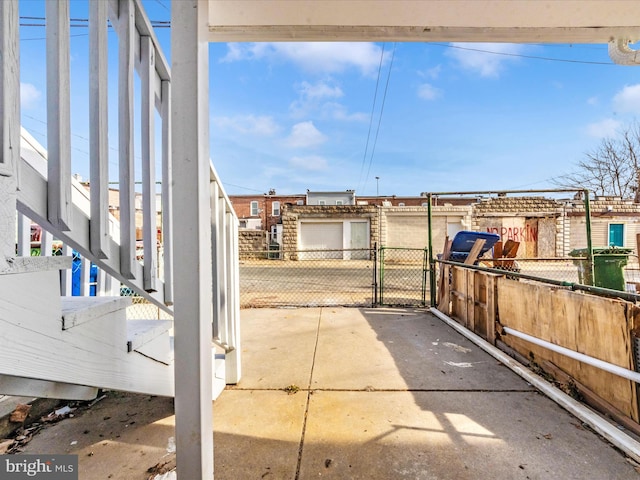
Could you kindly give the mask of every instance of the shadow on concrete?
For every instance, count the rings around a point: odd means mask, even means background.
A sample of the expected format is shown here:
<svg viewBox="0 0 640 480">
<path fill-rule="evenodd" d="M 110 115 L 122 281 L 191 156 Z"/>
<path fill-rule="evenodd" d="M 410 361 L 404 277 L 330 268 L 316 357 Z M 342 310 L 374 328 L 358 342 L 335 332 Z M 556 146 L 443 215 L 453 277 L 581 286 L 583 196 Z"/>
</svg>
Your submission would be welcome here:
<svg viewBox="0 0 640 480">
<path fill-rule="evenodd" d="M 620 453 L 606 446 L 602 439 L 583 426 L 579 420 L 569 414 L 468 340 L 422 309 L 360 309 L 361 314 L 390 355 L 419 413 L 413 416 L 401 411 L 372 442 L 383 445 L 405 436 L 418 440 L 402 445 L 403 449 L 412 451 L 418 461 L 414 473 L 420 478 L 614 478 L 625 478 L 638 475 Z M 392 449 L 381 449 L 380 454 L 389 457 Z M 384 389 L 385 379 L 380 379 L 380 387 Z"/>
</svg>

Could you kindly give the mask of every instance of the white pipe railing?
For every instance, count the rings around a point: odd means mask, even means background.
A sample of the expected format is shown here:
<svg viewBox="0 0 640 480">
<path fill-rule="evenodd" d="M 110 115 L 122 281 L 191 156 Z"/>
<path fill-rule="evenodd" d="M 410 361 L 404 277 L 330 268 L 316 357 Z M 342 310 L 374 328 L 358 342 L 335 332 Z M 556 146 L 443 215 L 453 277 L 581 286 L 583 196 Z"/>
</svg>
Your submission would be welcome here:
<svg viewBox="0 0 640 480">
<path fill-rule="evenodd" d="M 502 327 L 502 331 L 505 333 L 542 347 L 560 354 L 622 377 L 632 381 L 636 383 L 640 383 L 640 373 L 610 363 L 552 343 L 513 329 L 509 327 Z"/>
</svg>

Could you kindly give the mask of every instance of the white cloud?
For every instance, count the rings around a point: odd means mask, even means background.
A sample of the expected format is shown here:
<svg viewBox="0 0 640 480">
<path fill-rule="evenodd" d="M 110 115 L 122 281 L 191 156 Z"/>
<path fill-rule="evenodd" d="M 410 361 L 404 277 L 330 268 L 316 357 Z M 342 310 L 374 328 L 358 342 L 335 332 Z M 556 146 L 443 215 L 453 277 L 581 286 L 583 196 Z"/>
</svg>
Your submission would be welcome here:
<svg viewBox="0 0 640 480">
<path fill-rule="evenodd" d="M 320 171 L 327 170 L 328 166 L 326 159 L 320 156 L 309 156 L 301 157 L 295 156 L 297 157 L 292 157 L 289 161 L 289 166 L 295 168 L 300 168 L 311 171 Z"/>
<path fill-rule="evenodd" d="M 427 83 L 423 83 L 425 84 L 420 85 L 418 89 L 418 97 L 425 100 L 434 100 L 442 96 L 442 90 L 439 89 Z"/>
<path fill-rule="evenodd" d="M 586 130 L 587 134 L 593 137 L 598 138 L 603 138 L 614 137 L 618 132 L 621 126 L 621 122 L 611 118 L 607 118 L 599 122 L 592 123 L 586 126 Z"/>
<path fill-rule="evenodd" d="M 595 106 L 599 104 L 599 98 L 596 96 L 592 96 L 587 99 L 587 104 L 593 106 Z"/>
<path fill-rule="evenodd" d="M 307 99 L 339 98 L 345 96 L 341 88 L 337 86 L 332 86 L 327 83 L 322 81 L 315 84 L 311 84 L 307 82 L 303 82 L 298 89 L 300 96 Z"/>
<path fill-rule="evenodd" d="M 613 101 L 614 110 L 617 112 L 640 113 L 640 83 L 635 85 L 628 85 L 626 86 L 614 96 Z"/>
<path fill-rule="evenodd" d="M 342 89 L 336 85 L 332 85 L 330 81 L 321 81 L 314 84 L 307 82 L 303 82 L 296 87 L 300 97 L 290 105 L 290 109 L 291 115 L 295 118 L 299 118 L 308 117 L 316 112 L 320 112 L 323 118 L 329 118 L 342 121 L 359 121 L 363 119 L 364 115 L 360 113 L 348 113 L 347 108 L 342 104 L 333 100 L 341 98 L 345 95 Z"/>
<path fill-rule="evenodd" d="M 220 128 L 233 130 L 245 134 L 252 134 L 264 136 L 272 136 L 282 129 L 280 128 L 273 118 L 269 116 L 243 115 L 238 115 L 233 117 L 214 117 L 212 120 L 214 124 Z"/>
<path fill-rule="evenodd" d="M 335 120 L 346 121 L 353 121 L 357 122 L 366 121 L 368 118 L 367 114 L 359 112 L 353 113 L 349 113 L 346 107 L 340 103 L 332 102 L 326 102 L 322 108 L 322 112 L 324 117 L 331 118 Z"/>
<path fill-rule="evenodd" d="M 295 148 L 302 148 L 316 146 L 324 143 L 328 138 L 318 130 L 314 125 L 312 121 L 308 121 L 299 123 L 293 126 L 291 133 L 285 142 L 288 147 Z"/>
<path fill-rule="evenodd" d="M 229 63 L 237 61 L 260 59 L 268 55 L 270 50 L 268 43 L 227 43 L 228 50 L 226 55 L 219 60 L 220 63 Z"/>
<path fill-rule="evenodd" d="M 355 68 L 365 75 L 369 75 L 376 71 L 380 62 L 381 48 L 374 43 L 340 42 L 295 42 L 291 43 L 283 42 L 276 43 L 254 43 L 244 44 L 232 43 L 228 44 L 228 53 L 219 61 L 226 62 L 261 59 L 290 61 L 306 71 L 326 73 L 341 72 L 350 68 Z"/>
<path fill-rule="evenodd" d="M 418 75 L 422 78 L 437 79 L 440 75 L 442 70 L 442 66 L 440 64 L 424 71 L 418 71 Z"/>
<path fill-rule="evenodd" d="M 36 105 L 38 101 L 41 97 L 41 93 L 34 85 L 27 83 L 20 83 L 20 94 L 21 108 L 27 109 L 32 108 Z"/>
<path fill-rule="evenodd" d="M 299 98 L 290 104 L 290 110 L 293 116 L 298 118 L 308 116 L 310 113 L 319 108 L 323 100 L 328 99 L 333 99 L 343 97 L 344 93 L 340 87 L 332 85 L 329 82 L 321 81 L 314 84 L 303 82 L 295 87 L 298 93 Z"/>
<path fill-rule="evenodd" d="M 507 62 L 513 62 L 524 52 L 525 46 L 520 44 L 496 43 L 451 43 L 451 47 L 445 54 L 456 60 L 459 65 L 463 68 L 478 73 L 483 77 L 498 77 Z"/>
</svg>

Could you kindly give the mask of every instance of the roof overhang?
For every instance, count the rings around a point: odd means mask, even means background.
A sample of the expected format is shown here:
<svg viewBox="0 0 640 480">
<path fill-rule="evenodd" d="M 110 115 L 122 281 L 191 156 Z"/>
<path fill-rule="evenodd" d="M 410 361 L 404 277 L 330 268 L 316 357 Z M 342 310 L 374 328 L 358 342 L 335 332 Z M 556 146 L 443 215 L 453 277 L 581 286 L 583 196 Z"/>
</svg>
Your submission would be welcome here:
<svg viewBox="0 0 640 480">
<path fill-rule="evenodd" d="M 640 40 L 640 1 L 634 0 L 295 0 L 209 0 L 209 42 L 240 41 L 404 41 L 427 42 L 456 41 L 460 42 L 559 43 L 608 43 L 621 40 L 635 42 Z"/>
</svg>

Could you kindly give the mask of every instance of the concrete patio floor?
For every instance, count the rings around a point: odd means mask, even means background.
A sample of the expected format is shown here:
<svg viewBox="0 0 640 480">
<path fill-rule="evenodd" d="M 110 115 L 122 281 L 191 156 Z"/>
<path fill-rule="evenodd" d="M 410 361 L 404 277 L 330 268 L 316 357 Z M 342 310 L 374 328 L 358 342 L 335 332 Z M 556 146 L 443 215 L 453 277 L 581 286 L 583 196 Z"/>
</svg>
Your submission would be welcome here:
<svg viewBox="0 0 640 480">
<path fill-rule="evenodd" d="M 564 410 L 434 316 L 422 309 L 342 308 L 327 307 L 302 309 L 258 309 L 242 311 L 243 379 L 239 385 L 226 389 L 214 404 L 215 479 L 309 479 L 314 478 L 357 479 L 621 479 L 640 478 L 633 465 L 625 457 Z M 166 448 L 174 426 L 171 399 L 113 393 L 96 405 L 45 429 L 26 446 L 24 453 L 78 453 L 80 479 L 147 479 L 149 467 L 172 459 Z"/>
</svg>

